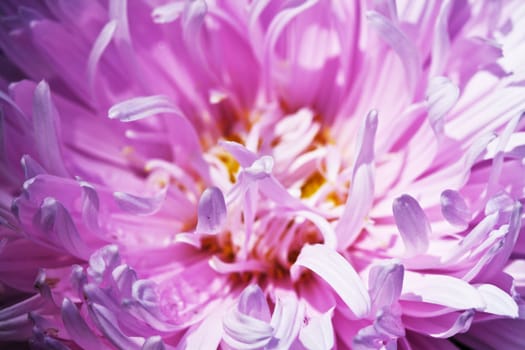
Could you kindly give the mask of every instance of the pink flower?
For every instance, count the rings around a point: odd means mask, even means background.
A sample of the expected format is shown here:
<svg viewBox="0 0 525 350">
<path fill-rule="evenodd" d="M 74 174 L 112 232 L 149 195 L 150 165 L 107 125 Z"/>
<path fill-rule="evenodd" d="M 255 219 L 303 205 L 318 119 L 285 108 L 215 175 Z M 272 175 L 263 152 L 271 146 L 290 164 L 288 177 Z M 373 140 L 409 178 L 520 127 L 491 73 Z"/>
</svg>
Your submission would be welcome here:
<svg viewBox="0 0 525 350">
<path fill-rule="evenodd" d="M 524 110 L 525 8 L 521 1 L 418 1 L 268 0 L 250 1 L 196 0 L 22 1 L 0 1 L 0 138 L 0 301 L 0 344 L 8 348 L 28 344 L 34 349 L 387 349 L 524 348 L 525 247 L 522 205 L 525 195 L 525 125 L 521 118 Z"/>
</svg>

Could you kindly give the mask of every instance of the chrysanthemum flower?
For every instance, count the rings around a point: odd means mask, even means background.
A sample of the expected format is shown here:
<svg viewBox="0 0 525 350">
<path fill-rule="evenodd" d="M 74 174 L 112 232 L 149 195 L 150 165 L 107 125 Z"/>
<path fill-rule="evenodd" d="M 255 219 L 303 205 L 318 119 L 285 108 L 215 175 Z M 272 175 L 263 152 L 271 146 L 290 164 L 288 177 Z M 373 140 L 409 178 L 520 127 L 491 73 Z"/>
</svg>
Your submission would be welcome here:
<svg viewBox="0 0 525 350">
<path fill-rule="evenodd" d="M 522 207 L 525 185 L 525 124 L 520 120 L 525 107 L 525 7 L 521 1 L 266 0 L 250 1 L 205 0 L 0 1 L 0 113 L 0 294 L 0 346 L 30 346 L 36 349 L 454 349 L 525 349 L 525 245 Z"/>
</svg>

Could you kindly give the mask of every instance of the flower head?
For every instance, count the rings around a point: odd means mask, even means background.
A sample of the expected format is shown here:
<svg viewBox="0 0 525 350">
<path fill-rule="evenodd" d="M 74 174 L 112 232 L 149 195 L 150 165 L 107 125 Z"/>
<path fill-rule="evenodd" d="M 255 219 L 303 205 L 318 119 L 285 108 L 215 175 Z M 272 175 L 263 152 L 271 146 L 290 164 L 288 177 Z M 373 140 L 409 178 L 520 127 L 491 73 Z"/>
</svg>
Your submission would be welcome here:
<svg viewBox="0 0 525 350">
<path fill-rule="evenodd" d="M 475 347 L 522 348 L 525 241 L 522 234 L 525 147 L 523 113 L 524 6 L 518 1 L 487 2 L 463 1 L 329 1 L 111 0 L 107 1 L 0 2 L 0 105 L 0 224 L 1 341 L 8 345 L 23 341 L 38 349 L 199 349 L 395 349 Z"/>
</svg>

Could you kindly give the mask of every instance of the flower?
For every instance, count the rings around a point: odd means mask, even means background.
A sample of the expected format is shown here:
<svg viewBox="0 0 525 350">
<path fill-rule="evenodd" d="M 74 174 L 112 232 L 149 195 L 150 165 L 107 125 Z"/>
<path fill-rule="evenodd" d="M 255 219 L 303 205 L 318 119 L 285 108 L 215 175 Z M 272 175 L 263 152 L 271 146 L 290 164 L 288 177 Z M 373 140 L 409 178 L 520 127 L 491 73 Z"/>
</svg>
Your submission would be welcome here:
<svg viewBox="0 0 525 350">
<path fill-rule="evenodd" d="M 0 126 L 1 197 L 0 256 L 0 336 L 4 346 L 27 344 L 36 349 L 289 349 L 351 349 L 524 348 L 525 242 L 522 235 L 525 143 L 522 116 L 525 105 L 523 78 L 525 7 L 520 1 L 380 1 L 262 0 L 255 1 L 185 0 L 38 2 L 1 1 Z"/>
</svg>

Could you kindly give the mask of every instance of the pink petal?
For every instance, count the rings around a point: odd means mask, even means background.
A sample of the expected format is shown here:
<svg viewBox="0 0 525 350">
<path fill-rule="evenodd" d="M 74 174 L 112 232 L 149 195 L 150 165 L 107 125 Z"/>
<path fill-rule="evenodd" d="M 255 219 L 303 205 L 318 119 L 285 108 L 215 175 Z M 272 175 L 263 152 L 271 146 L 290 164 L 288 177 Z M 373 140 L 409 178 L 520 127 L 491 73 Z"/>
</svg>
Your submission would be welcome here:
<svg viewBox="0 0 525 350">
<path fill-rule="evenodd" d="M 180 114 L 180 112 L 168 97 L 161 95 L 153 95 L 155 96 L 137 97 L 116 104 L 111 107 L 108 112 L 108 117 L 111 119 L 118 119 L 123 122 L 130 122 L 138 120 L 162 113 Z"/>
<path fill-rule="evenodd" d="M 425 253 L 428 248 L 429 242 L 429 236 L 431 232 L 430 224 L 424 212 L 415 199 L 408 195 L 404 195 L 393 201 L 393 212 L 396 224 L 403 239 L 408 255 L 415 255 Z"/>
<path fill-rule="evenodd" d="M 317 317 L 312 318 L 306 326 L 302 328 L 299 337 L 302 344 L 306 349 L 313 350 L 328 350 L 334 348 L 334 332 L 332 324 L 332 318 L 333 310 L 329 310 L 329 311 Z"/>
<path fill-rule="evenodd" d="M 224 197 L 220 189 L 216 187 L 210 187 L 203 192 L 199 201 L 198 208 L 198 221 L 196 231 L 198 232 L 211 233 L 215 233 L 219 231 L 224 223 L 227 215 Z"/>
<path fill-rule="evenodd" d="M 324 245 L 317 244 L 315 245 L 305 245 L 302 249 L 300 254 L 290 271 L 293 280 L 297 280 L 300 274 L 300 267 L 308 268 L 317 274 L 331 286 L 355 315 L 359 317 L 364 317 L 370 312 L 371 306 L 370 298 L 361 279 L 355 270 L 346 259 L 334 250 Z"/>
<path fill-rule="evenodd" d="M 446 275 L 422 274 L 406 271 L 404 280 L 402 292 L 400 300 L 411 300 L 440 305 L 455 309 L 484 309 L 486 305 L 481 295 L 475 287 L 460 279 Z"/>
</svg>

